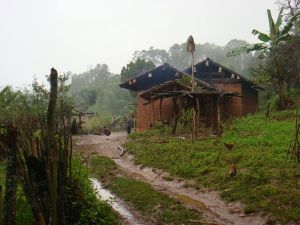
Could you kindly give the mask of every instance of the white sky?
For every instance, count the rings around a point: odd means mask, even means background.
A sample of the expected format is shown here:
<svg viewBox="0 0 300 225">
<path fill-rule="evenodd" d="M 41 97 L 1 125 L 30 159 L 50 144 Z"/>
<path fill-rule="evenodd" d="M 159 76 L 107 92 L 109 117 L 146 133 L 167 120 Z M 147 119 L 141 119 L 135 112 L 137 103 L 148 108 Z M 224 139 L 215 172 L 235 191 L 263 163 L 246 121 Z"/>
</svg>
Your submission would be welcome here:
<svg viewBox="0 0 300 225">
<path fill-rule="evenodd" d="M 31 83 L 34 76 L 40 78 L 49 73 L 51 67 L 55 67 L 60 73 L 68 71 L 79 73 L 98 63 L 106 63 L 112 72 L 120 73 L 121 68 L 129 62 L 135 50 L 147 49 L 151 46 L 158 48 L 168 49 L 172 44 L 185 42 L 190 34 L 194 35 L 195 42 L 200 43 L 208 42 L 223 45 L 233 38 L 243 39 L 250 42 L 255 42 L 256 38 L 252 36 L 251 32 L 253 28 L 266 32 L 268 27 L 266 9 L 270 8 L 273 13 L 273 17 L 277 16 L 278 11 L 274 0 L 125 0 L 13 0 L 0 0 L 0 87 L 8 84 L 19 86 Z"/>
</svg>

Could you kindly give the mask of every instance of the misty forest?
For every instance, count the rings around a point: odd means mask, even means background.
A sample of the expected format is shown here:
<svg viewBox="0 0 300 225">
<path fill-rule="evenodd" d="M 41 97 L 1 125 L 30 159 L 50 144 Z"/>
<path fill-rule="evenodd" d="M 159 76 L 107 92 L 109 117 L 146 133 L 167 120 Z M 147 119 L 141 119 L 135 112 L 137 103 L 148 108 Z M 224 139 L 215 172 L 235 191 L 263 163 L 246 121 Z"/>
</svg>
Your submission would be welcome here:
<svg viewBox="0 0 300 225">
<path fill-rule="evenodd" d="M 20 87 L 8 83 L 0 87 L 0 225 L 121 225 L 192 225 L 196 224 L 211 225 L 259 225 L 300 224 L 300 0 L 279 0 L 273 3 L 278 10 L 274 12 L 267 8 L 263 8 L 265 31 L 254 25 L 248 29 L 254 41 L 237 39 L 239 31 L 224 46 L 192 34 L 196 28 L 188 33 L 185 40 L 176 39 L 176 35 L 167 35 L 173 44 L 166 48 L 149 47 L 144 49 L 135 48 L 118 73 L 113 72 L 108 62 L 100 61 L 81 72 L 69 70 L 59 71 L 56 65 L 50 65 L 43 82 L 33 76 L 31 85 Z M 112 44 L 111 51 L 117 55 L 118 51 Z M 215 20 L 222 20 L 215 14 Z M 152 39 L 160 37 L 155 34 Z"/>
</svg>

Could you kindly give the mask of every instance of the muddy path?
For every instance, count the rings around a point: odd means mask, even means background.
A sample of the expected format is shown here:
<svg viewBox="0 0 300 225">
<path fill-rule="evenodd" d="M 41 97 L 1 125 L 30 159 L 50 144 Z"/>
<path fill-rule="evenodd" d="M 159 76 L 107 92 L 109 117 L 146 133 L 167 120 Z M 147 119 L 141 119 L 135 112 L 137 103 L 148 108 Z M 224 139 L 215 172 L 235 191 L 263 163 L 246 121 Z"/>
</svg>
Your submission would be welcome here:
<svg viewBox="0 0 300 225">
<path fill-rule="evenodd" d="M 244 212 L 242 203 L 237 202 L 228 204 L 221 200 L 220 196 L 215 192 L 204 190 L 197 190 L 189 186 L 187 181 L 181 179 L 167 180 L 163 178 L 169 175 L 169 173 L 135 164 L 133 156 L 126 153 L 122 156 L 119 156 L 120 151 L 117 147 L 125 143 L 126 139 L 126 135 L 125 132 L 116 132 L 108 136 L 87 135 L 83 136 L 76 136 L 74 139 L 74 150 L 78 152 L 82 152 L 86 154 L 98 154 L 112 158 L 120 168 L 122 172 L 125 175 L 131 178 L 142 180 L 152 185 L 157 190 L 163 192 L 184 203 L 188 207 L 198 210 L 203 214 L 204 222 L 215 224 L 236 225 L 261 225 L 266 224 L 266 218 L 256 214 L 246 215 Z"/>
</svg>

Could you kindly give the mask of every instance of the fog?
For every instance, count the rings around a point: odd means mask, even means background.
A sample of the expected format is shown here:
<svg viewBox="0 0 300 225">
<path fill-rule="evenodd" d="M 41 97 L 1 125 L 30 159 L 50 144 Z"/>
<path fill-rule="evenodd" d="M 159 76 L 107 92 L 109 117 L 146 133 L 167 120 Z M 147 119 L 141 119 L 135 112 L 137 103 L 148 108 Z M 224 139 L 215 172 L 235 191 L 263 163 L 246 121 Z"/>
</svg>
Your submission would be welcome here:
<svg viewBox="0 0 300 225">
<path fill-rule="evenodd" d="M 213 1 L 195 0 L 165 0 L 161 1 L 155 0 L 119 0 L 85 0 L 79 1 L 57 0 L 41 1 L 35 0 L 19 1 L 13 0 L 9 1 L 0 0 L 0 25 L 1 29 L 0 42 L 0 86 L 8 84 L 19 86 L 30 83 L 34 77 L 40 79 L 49 73 L 51 67 L 55 67 L 60 73 L 68 71 L 79 73 L 84 71 L 98 63 L 107 63 L 112 73 L 120 73 L 121 68 L 129 62 L 135 50 L 147 49 L 151 46 L 163 49 L 167 49 L 175 43 L 183 43 L 191 33 L 197 43 L 214 43 L 220 45 L 224 45 L 233 38 L 242 39 L 252 43 L 257 40 L 251 33 L 253 28 L 263 31 L 268 31 L 268 23 L 266 11 L 269 7 L 275 16 L 278 11 L 274 0 L 251 0 L 246 1 L 234 0 L 217 0 Z"/>
</svg>

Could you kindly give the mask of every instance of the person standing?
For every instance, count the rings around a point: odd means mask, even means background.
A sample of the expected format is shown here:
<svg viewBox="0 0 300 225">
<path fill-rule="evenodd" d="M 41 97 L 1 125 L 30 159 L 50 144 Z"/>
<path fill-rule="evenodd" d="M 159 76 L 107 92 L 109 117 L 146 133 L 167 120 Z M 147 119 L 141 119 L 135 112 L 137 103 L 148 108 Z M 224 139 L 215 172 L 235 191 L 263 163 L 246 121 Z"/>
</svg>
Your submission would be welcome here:
<svg viewBox="0 0 300 225">
<path fill-rule="evenodd" d="M 131 132 L 132 122 L 132 118 L 129 116 L 128 115 L 126 122 L 127 135 L 128 134 L 132 133 Z"/>
</svg>

